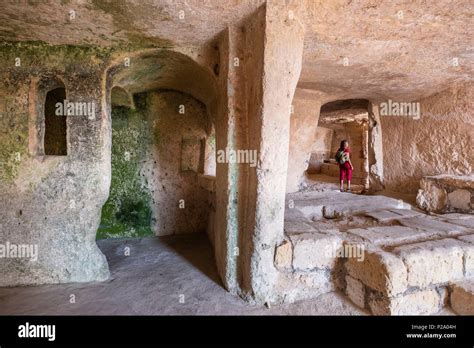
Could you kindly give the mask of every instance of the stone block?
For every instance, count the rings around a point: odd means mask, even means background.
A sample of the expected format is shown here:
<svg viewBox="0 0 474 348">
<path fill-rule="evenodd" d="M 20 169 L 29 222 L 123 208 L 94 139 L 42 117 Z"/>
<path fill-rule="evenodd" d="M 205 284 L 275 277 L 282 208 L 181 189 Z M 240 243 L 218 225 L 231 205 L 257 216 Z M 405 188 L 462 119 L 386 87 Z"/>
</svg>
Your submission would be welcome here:
<svg viewBox="0 0 474 348">
<path fill-rule="evenodd" d="M 355 258 L 349 258 L 345 264 L 346 269 L 349 275 L 358 280 L 368 287 L 385 295 L 389 296 L 404 292 L 407 287 L 407 271 L 402 259 L 392 254 L 379 249 L 369 249 L 365 250 L 363 262 Z"/>
<path fill-rule="evenodd" d="M 314 269 L 333 268 L 337 260 L 337 253 L 342 247 L 342 239 L 337 236 L 333 235 L 318 233 L 303 233 L 289 236 L 293 245 L 293 269 L 298 270 L 306 271 Z"/>
<path fill-rule="evenodd" d="M 371 293 L 368 298 L 368 304 L 371 311 L 374 315 L 428 315 L 438 313 L 442 308 L 442 300 L 440 294 L 434 289 L 423 289 L 425 290 L 411 291 L 392 297 L 388 297 L 375 293 Z"/>
<path fill-rule="evenodd" d="M 429 241 L 400 246 L 393 249 L 392 252 L 402 258 L 407 268 L 408 280 L 408 285 L 424 288 L 432 284 L 439 284 L 462 278 L 463 276 L 463 255 L 464 257 L 463 243 L 453 239 L 441 239 L 443 240 Z"/>
<path fill-rule="evenodd" d="M 291 269 L 292 259 L 292 246 L 290 242 L 286 240 L 276 248 L 275 257 L 275 265 L 278 269 L 283 270 L 287 270 Z"/>
<path fill-rule="evenodd" d="M 472 211 L 472 198 L 474 190 L 474 176 L 470 175 L 461 176 L 444 174 L 442 175 L 423 177 L 420 182 L 420 189 L 417 196 L 417 205 L 422 209 L 432 212 L 468 212 Z"/>
<path fill-rule="evenodd" d="M 290 303 L 301 300 L 315 298 L 323 294 L 334 291 L 335 287 L 330 273 L 324 270 L 316 270 L 318 271 L 306 272 L 281 273 L 278 286 L 284 302 L 288 302 Z"/>
<path fill-rule="evenodd" d="M 468 212 L 471 210 L 471 195 L 470 191 L 463 189 L 458 189 L 448 193 L 448 202 L 449 206 L 455 209 L 463 211 Z"/>
<path fill-rule="evenodd" d="M 458 238 L 460 240 L 465 243 L 462 246 L 462 247 L 464 251 L 464 276 L 468 278 L 474 277 L 474 235 L 469 235 L 467 236 L 462 236 Z"/>
</svg>

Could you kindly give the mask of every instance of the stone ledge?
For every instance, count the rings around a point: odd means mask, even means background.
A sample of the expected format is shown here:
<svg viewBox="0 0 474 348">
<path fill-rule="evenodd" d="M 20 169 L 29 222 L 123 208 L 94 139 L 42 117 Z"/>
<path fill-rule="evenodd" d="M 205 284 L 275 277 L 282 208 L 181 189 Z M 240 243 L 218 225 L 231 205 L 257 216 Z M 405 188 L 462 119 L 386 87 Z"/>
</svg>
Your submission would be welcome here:
<svg viewBox="0 0 474 348">
<path fill-rule="evenodd" d="M 463 212 L 465 213 L 472 212 L 474 200 L 474 175 L 459 176 L 453 175 L 439 175 L 437 176 L 427 176 L 421 179 L 420 184 L 420 189 L 417 195 L 417 204 L 420 208 L 430 212 L 436 212 L 440 213 L 447 212 Z"/>
</svg>

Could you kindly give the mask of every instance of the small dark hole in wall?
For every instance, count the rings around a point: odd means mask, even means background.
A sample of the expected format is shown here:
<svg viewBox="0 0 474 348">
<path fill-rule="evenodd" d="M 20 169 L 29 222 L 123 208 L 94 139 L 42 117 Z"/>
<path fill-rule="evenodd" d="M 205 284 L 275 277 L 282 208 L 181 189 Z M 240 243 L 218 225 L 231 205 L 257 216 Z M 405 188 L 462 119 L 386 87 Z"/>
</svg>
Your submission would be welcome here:
<svg viewBox="0 0 474 348">
<path fill-rule="evenodd" d="M 66 93 L 64 88 L 57 88 L 47 92 L 44 111 L 45 113 L 45 123 L 44 146 L 45 155 L 62 156 L 67 155 L 67 133 L 66 116 L 62 115 L 56 115 L 56 103 L 62 103 L 66 98 Z"/>
<path fill-rule="evenodd" d="M 213 70 L 214 70 L 214 74 L 217 76 L 219 76 L 219 64 L 215 64 Z"/>
</svg>

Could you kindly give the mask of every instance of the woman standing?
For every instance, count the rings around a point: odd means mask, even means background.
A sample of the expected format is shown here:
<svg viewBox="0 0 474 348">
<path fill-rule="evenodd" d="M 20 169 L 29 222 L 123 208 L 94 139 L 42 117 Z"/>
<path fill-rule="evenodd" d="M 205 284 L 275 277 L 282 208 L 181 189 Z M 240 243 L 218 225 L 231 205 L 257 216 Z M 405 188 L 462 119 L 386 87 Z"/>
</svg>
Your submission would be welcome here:
<svg viewBox="0 0 474 348">
<path fill-rule="evenodd" d="M 351 180 L 352 176 L 353 166 L 350 160 L 350 152 L 349 145 L 347 140 L 342 140 L 339 148 L 336 154 L 336 160 L 339 165 L 340 173 L 340 191 L 344 193 L 344 179 L 347 178 L 347 192 L 351 192 Z"/>
</svg>

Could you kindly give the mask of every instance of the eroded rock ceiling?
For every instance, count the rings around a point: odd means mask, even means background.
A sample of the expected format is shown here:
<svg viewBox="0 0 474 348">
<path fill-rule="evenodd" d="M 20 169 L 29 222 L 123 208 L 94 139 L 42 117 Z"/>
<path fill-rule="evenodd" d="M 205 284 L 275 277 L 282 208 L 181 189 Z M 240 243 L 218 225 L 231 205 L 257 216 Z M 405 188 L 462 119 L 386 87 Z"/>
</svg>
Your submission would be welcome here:
<svg viewBox="0 0 474 348">
<path fill-rule="evenodd" d="M 321 91 L 335 98 L 369 98 L 374 100 L 387 98 L 409 100 L 425 97 L 459 82 L 472 81 L 474 74 L 474 2 L 470 0 L 417 1 L 347 0 L 306 0 L 292 2 L 297 18 L 306 29 L 302 71 L 298 88 Z M 42 41 L 53 44 L 100 45 L 106 46 L 123 43 L 138 43 L 165 46 L 189 46 L 196 47 L 208 45 L 227 25 L 237 25 L 254 11 L 264 1 L 244 0 L 132 0 L 122 1 L 96 0 L 55 1 L 47 0 L 29 0 L 5 1 L 0 4 L 0 39 L 6 41 Z M 285 1 L 273 0 L 268 4 L 281 4 Z"/>
</svg>

